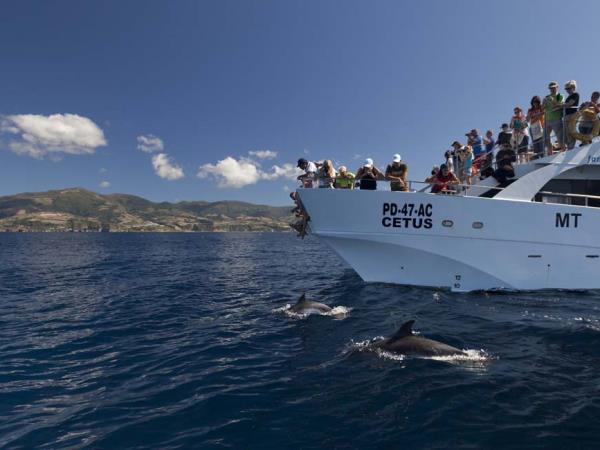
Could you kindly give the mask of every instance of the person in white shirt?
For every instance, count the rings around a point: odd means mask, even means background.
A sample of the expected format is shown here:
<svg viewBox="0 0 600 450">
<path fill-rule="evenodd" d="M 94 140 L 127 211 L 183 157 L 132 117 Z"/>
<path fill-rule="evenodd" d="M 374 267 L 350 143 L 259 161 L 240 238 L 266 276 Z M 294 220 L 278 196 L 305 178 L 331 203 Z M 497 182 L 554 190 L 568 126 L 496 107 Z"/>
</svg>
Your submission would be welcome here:
<svg viewBox="0 0 600 450">
<path fill-rule="evenodd" d="M 318 169 L 317 165 L 315 163 L 302 158 L 297 161 L 297 167 L 306 172 L 296 178 L 301 181 L 304 188 L 312 188 L 314 182 L 316 178 L 316 174 Z"/>
</svg>

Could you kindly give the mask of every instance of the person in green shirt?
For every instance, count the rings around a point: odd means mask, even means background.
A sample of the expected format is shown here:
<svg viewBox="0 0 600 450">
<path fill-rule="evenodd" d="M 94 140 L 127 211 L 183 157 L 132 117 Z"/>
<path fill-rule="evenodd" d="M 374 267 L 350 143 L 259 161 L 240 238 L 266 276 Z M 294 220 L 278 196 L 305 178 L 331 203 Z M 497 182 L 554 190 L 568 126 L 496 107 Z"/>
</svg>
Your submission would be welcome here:
<svg viewBox="0 0 600 450">
<path fill-rule="evenodd" d="M 545 137 L 545 142 L 548 154 L 553 154 L 553 149 L 551 141 L 551 133 L 554 132 L 559 146 L 562 151 L 564 148 L 564 132 L 562 119 L 563 117 L 563 112 L 564 98 L 561 93 L 558 92 L 558 83 L 553 81 L 548 84 L 548 87 L 551 93 L 544 98 L 543 104 L 545 115 L 544 127 Z"/>
<path fill-rule="evenodd" d="M 334 187 L 337 189 L 353 189 L 355 181 L 355 175 L 352 173 L 347 171 L 347 168 L 344 166 L 339 166 L 338 173 L 335 179 L 335 183 Z"/>
</svg>

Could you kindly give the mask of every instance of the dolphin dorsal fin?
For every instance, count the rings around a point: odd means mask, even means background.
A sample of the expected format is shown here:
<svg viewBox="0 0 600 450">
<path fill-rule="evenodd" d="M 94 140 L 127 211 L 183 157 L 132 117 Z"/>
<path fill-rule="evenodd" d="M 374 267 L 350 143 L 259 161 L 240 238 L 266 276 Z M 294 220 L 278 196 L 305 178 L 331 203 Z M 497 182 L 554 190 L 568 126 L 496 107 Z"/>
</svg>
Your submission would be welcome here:
<svg viewBox="0 0 600 450">
<path fill-rule="evenodd" d="M 410 320 L 406 322 L 400 327 L 400 329 L 389 339 L 393 341 L 403 338 L 404 337 L 405 337 L 413 335 L 412 328 L 412 327 L 415 322 L 415 320 Z"/>
<path fill-rule="evenodd" d="M 307 294 L 303 293 L 297 302 L 296 305 L 300 304 L 306 301 L 306 295 Z"/>
</svg>

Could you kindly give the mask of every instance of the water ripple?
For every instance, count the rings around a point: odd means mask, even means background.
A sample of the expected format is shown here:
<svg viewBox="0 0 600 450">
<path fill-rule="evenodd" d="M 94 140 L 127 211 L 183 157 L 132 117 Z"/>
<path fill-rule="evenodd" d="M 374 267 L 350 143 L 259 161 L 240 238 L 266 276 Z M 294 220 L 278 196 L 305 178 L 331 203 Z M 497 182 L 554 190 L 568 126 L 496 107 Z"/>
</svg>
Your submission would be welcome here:
<svg viewBox="0 0 600 450">
<path fill-rule="evenodd" d="M 600 442 L 596 432 L 600 408 L 597 370 L 600 366 L 600 292 L 485 293 L 455 294 L 441 290 L 365 283 L 314 237 L 299 241 L 290 234 L 4 234 L 0 235 L 0 421 L 0 448 L 222 448 L 479 448 L 597 447 Z M 376 336 L 390 335 L 407 319 L 415 319 L 421 334 L 468 350 L 469 358 L 457 361 L 355 351 Z M 281 313 L 303 292 L 328 305 L 344 305 L 343 321 L 313 315 L 295 320 Z"/>
</svg>

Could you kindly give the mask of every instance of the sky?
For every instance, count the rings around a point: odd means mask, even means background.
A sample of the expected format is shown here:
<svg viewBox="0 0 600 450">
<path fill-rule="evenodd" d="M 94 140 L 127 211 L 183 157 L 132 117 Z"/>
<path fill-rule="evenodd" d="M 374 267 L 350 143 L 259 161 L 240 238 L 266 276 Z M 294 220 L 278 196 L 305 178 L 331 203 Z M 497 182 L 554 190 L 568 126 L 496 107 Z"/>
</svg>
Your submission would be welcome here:
<svg viewBox="0 0 600 450">
<path fill-rule="evenodd" d="M 575 79 L 583 100 L 600 87 L 599 62 L 593 45 L 599 32 L 600 3 L 596 0 L 563 2 L 551 0 L 449 1 L 262 0 L 169 1 L 141 0 L 95 1 L 65 0 L 3 2 L 0 18 L 0 195 L 80 186 L 101 193 L 129 193 L 157 201 L 208 200 L 237 200 L 276 205 L 289 204 L 288 191 L 296 188 L 296 160 L 302 157 L 318 161 L 328 158 L 355 171 L 368 156 L 382 169 L 399 152 L 409 168 L 409 179 L 422 181 L 454 140 L 465 140 L 464 134 L 472 128 L 498 130 L 501 123 L 509 121 L 514 106 L 527 107 L 532 95 L 546 95 L 548 82 Z"/>
</svg>

